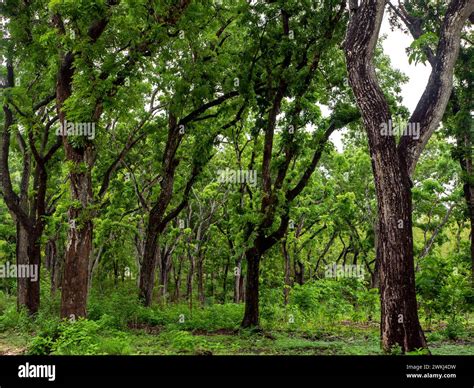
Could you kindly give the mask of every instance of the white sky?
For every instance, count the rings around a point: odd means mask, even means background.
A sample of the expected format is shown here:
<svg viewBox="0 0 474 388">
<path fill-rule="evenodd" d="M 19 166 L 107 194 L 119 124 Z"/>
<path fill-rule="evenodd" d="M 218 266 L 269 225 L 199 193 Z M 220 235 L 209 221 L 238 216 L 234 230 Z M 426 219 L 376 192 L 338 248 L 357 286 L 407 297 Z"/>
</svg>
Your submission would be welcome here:
<svg viewBox="0 0 474 388">
<path fill-rule="evenodd" d="M 411 44 L 413 40 L 411 36 L 396 29 L 391 32 L 388 18 L 388 14 L 386 11 L 381 27 L 380 36 L 385 34 L 387 37 L 383 42 L 384 53 L 390 57 L 392 67 L 400 70 L 409 77 L 409 81 L 401 86 L 401 94 L 403 98 L 403 103 L 412 113 L 416 105 L 424 90 L 428 80 L 431 68 L 420 63 L 416 64 L 408 64 L 408 57 L 405 50 Z M 335 145 L 338 151 L 342 151 L 342 142 L 341 140 L 343 131 L 339 130 L 331 135 L 330 139 Z"/>
</svg>

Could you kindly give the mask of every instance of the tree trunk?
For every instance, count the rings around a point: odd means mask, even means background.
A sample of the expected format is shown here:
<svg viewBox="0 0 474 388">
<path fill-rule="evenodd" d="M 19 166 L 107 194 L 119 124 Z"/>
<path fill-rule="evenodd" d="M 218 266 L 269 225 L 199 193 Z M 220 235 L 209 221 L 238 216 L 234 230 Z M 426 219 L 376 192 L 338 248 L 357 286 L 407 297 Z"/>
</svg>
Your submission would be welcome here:
<svg viewBox="0 0 474 388">
<path fill-rule="evenodd" d="M 413 249 L 412 222 L 411 218 L 412 208 L 411 188 L 408 175 L 401 176 L 396 154 L 392 160 L 381 157 L 381 153 L 388 157 L 388 152 L 379 150 L 373 160 L 378 158 L 382 163 L 374 162 L 374 172 L 378 202 L 379 226 L 379 241 L 377 255 L 380 259 L 379 273 L 380 277 L 381 311 L 381 334 L 384 351 L 389 352 L 395 347 L 400 346 L 404 352 L 427 347 L 426 341 L 418 317 L 415 284 L 415 279 Z"/>
<path fill-rule="evenodd" d="M 243 320 L 241 326 L 244 328 L 259 327 L 259 269 L 261 256 L 257 249 L 253 247 L 246 251 L 245 255 L 247 263 L 246 285 L 245 300 L 245 311 Z"/>
<path fill-rule="evenodd" d="M 62 287 L 61 310 L 61 317 L 75 318 L 87 316 L 88 273 L 90 256 L 92 249 L 92 237 L 93 229 L 91 209 L 93 202 L 92 180 L 91 173 L 94 157 L 94 152 L 92 144 L 86 140 L 86 144 L 76 147 L 69 141 L 67 136 L 62 136 L 66 159 L 72 165 L 69 174 L 71 193 L 71 200 L 76 204 L 68 209 L 68 220 L 69 220 Z M 74 72 L 74 56 L 73 52 L 68 52 L 61 60 L 56 87 L 56 94 L 57 108 L 60 124 L 64 127 L 66 123 L 66 115 L 64 109 L 64 103 L 72 95 L 72 80 Z"/>
<path fill-rule="evenodd" d="M 20 222 L 17 222 L 16 245 L 16 262 L 17 266 L 21 266 L 29 264 L 28 253 L 28 246 L 29 240 L 27 232 Z M 17 306 L 19 310 L 23 306 L 27 306 L 28 299 L 27 286 L 27 279 L 23 278 L 17 277 Z"/>
<path fill-rule="evenodd" d="M 187 276 L 186 293 L 186 298 L 191 301 L 193 297 L 192 292 L 193 294 L 193 280 L 194 276 L 195 260 L 193 256 L 188 252 L 189 267 Z"/>
<path fill-rule="evenodd" d="M 35 231 L 29 236 L 30 240 L 28 246 L 28 250 L 29 262 L 30 266 L 34 266 L 36 273 L 36 279 L 32 279 L 31 277 L 28 277 L 27 282 L 27 307 L 30 314 L 34 314 L 38 312 L 40 304 L 40 281 L 41 259 L 41 241 L 40 237 L 42 234 L 42 230 L 37 230 L 35 227 Z"/>
<path fill-rule="evenodd" d="M 198 293 L 199 299 L 201 306 L 204 306 L 205 301 L 204 288 L 204 280 L 203 267 L 204 261 L 203 257 L 199 257 L 197 267 L 198 287 Z M 225 285 L 224 287 L 224 294 L 225 292 Z M 224 298 L 225 300 L 225 295 Z"/>
<path fill-rule="evenodd" d="M 242 287 L 242 257 L 241 257 L 237 260 L 236 265 L 234 269 L 234 292 L 233 299 L 234 303 L 239 303 L 242 299 L 241 293 Z"/>
<path fill-rule="evenodd" d="M 154 284 L 155 273 L 157 252 L 159 251 L 158 240 L 158 235 L 155 224 L 150 219 L 147 229 L 144 254 L 140 273 L 139 290 L 139 296 L 144 306 L 150 306 L 152 301 L 153 288 Z"/>
<path fill-rule="evenodd" d="M 45 264 L 46 268 L 50 271 L 50 291 L 52 296 L 54 296 L 60 284 L 62 279 L 61 275 L 62 267 L 62 259 L 57 247 L 57 237 L 54 237 L 47 242 L 45 249 Z"/>
<path fill-rule="evenodd" d="M 83 225 L 70 225 L 67 238 L 67 247 L 65 257 L 65 265 L 62 286 L 61 317 L 77 318 L 87 316 L 87 302 L 89 271 L 89 261 L 92 248 L 92 240 L 93 226 L 91 220 L 86 220 Z M 84 182 L 85 177 L 83 177 L 81 186 L 83 194 L 87 193 L 86 198 L 90 199 L 92 195 L 91 185 Z M 79 217 L 81 212 L 77 209 L 69 208 L 69 220 L 75 220 Z"/>
<path fill-rule="evenodd" d="M 40 238 L 37 231 L 28 233 L 28 231 L 19 223 L 17 223 L 17 239 L 16 260 L 18 266 L 28 266 L 29 269 L 33 265 L 36 272 L 37 278 L 32 280 L 31 276 L 25 277 L 17 276 L 17 307 L 25 306 L 30 315 L 36 314 L 38 312 L 40 304 L 40 273 L 41 255 Z"/>
<path fill-rule="evenodd" d="M 162 252 L 160 255 L 160 261 L 159 286 L 159 291 L 158 293 L 160 302 L 165 304 L 167 300 L 169 276 L 171 268 L 171 254 L 167 252 Z"/>
<path fill-rule="evenodd" d="M 286 245 L 286 240 L 285 240 L 283 241 L 282 242 L 282 252 L 284 259 L 284 293 L 283 291 L 284 299 L 284 305 L 286 306 L 288 303 L 290 287 L 291 287 L 290 276 L 290 259 L 288 251 Z"/>
<path fill-rule="evenodd" d="M 461 167 L 465 176 L 464 181 L 463 190 L 468 212 L 468 214 L 470 225 L 470 244 L 471 266 L 472 283 L 474 287 L 474 182 L 474 170 L 472 158 L 468 151 L 466 154 L 460 157 L 460 161 Z M 472 142 L 469 135 L 465 134 L 463 140 L 457 142 L 462 142 L 463 148 L 467 150 L 472 150 Z"/>
<path fill-rule="evenodd" d="M 295 257 L 294 266 L 295 278 L 295 282 L 300 285 L 303 285 L 304 283 L 304 278 L 305 268 L 304 263 L 300 261 L 297 257 Z"/>
<path fill-rule="evenodd" d="M 352 16 L 347 30 L 345 50 L 350 85 L 354 92 L 367 131 L 378 205 L 378 245 L 376 253 L 380 261 L 381 325 L 382 344 L 384 351 L 391 352 L 394 347 L 399 347 L 404 352 L 426 347 L 426 341 L 418 319 L 415 285 L 412 228 L 411 180 L 409 174 L 412 165 L 407 162 L 408 155 L 405 147 L 398 149 L 394 136 L 382 134 L 381 124 L 388 125 L 391 121 L 389 106 L 378 83 L 373 62 L 374 52 L 384 12 L 385 2 L 382 0 L 362 2 L 360 7 L 351 11 Z"/>
<path fill-rule="evenodd" d="M 184 260 L 184 257 L 180 255 L 178 258 L 179 264 L 178 268 L 177 269 L 175 268 L 175 294 L 174 300 L 177 301 L 180 299 L 181 278 L 182 269 L 182 265 Z"/>
<path fill-rule="evenodd" d="M 222 303 L 225 304 L 227 299 L 227 283 L 228 275 L 230 264 L 230 256 L 229 256 L 225 265 L 224 270 L 223 277 L 223 281 L 222 285 L 223 289 Z"/>
</svg>

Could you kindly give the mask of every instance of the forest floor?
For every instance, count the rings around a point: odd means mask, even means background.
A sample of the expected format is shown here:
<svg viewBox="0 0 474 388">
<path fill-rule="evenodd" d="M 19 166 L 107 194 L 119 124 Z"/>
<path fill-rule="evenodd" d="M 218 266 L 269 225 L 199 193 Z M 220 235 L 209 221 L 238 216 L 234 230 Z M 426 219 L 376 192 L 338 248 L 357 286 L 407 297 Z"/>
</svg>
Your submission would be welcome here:
<svg viewBox="0 0 474 388">
<path fill-rule="evenodd" d="M 210 331 L 200 330 L 172 330 L 159 326 L 137 325 L 128 329 L 114 334 L 123 339 L 126 338 L 126 350 L 122 349 L 115 351 L 113 346 L 104 354 L 161 355 L 314 355 L 380 355 L 379 336 L 377 325 L 362 325 L 349 322 L 344 322 L 327 331 L 322 331 L 311 334 L 298 332 L 275 330 L 254 332 L 224 329 Z M 441 338 L 437 331 L 426 332 L 430 350 L 433 355 L 474 355 L 474 337 L 470 335 L 454 340 Z M 0 354 L 7 355 L 27 354 L 34 333 L 22 333 L 12 330 L 8 330 L 0 333 Z M 98 340 L 105 340 L 114 341 L 110 334 L 105 334 Z"/>
<path fill-rule="evenodd" d="M 259 355 L 381 355 L 379 322 L 380 316 L 377 307 L 364 309 L 361 301 L 357 310 L 340 299 L 317 302 L 303 310 L 295 305 L 281 306 L 267 302 L 261 304 L 261 330 L 239 329 L 244 310 L 244 304 L 224 303 L 215 303 L 193 308 L 184 303 L 155 304 L 149 307 L 142 307 L 127 287 L 117 291 L 92 292 L 88 308 L 88 319 L 64 320 L 59 319 L 60 300 L 58 295 L 54 298 L 44 297 L 41 309 L 33 319 L 23 310 L 17 311 L 15 295 L 0 294 L 0 355 L 26 354 L 31 355 Z M 465 313 L 458 316 L 454 324 L 445 317 L 432 317 L 430 321 L 422 317 L 421 321 L 428 343 L 429 349 L 433 355 L 474 355 L 474 314 Z M 305 296 L 304 301 L 312 299 Z"/>
</svg>

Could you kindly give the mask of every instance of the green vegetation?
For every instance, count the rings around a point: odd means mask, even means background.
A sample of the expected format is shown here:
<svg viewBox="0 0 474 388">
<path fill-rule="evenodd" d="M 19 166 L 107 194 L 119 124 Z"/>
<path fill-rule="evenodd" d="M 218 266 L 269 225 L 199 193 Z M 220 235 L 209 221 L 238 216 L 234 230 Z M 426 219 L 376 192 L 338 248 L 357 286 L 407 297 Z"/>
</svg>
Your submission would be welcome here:
<svg viewBox="0 0 474 388">
<path fill-rule="evenodd" d="M 2 293 L 0 299 L 0 354 L 55 355 L 168 355 L 172 354 L 205 355 L 372 355 L 381 354 L 379 335 L 379 304 L 376 290 L 367 290 L 358 280 L 349 279 L 350 283 L 331 280 L 325 280 L 296 287 L 287 306 L 277 303 L 270 305 L 262 311 L 262 330 L 240 329 L 243 310 L 243 304 L 217 304 L 190 309 L 188 304 L 174 304 L 144 308 L 129 296 L 133 290 L 133 282 L 126 282 L 117 288 L 110 284 L 102 293 L 93 292 L 89 304 L 89 317 L 72 322 L 58 319 L 59 301 L 52 299 L 45 301 L 36 319 L 30 319 L 24 310 L 17 312 L 15 305 L 15 299 Z M 454 326 L 450 318 L 450 311 L 440 311 L 424 320 L 427 336 L 432 354 L 447 355 L 473 355 L 474 328 L 472 314 L 462 313 Z"/>
<path fill-rule="evenodd" d="M 1 30 L 0 191 L 0 354 L 65 355 L 162 354 L 302 354 L 306 355 L 421 354 L 474 354 L 474 237 L 473 103 L 474 31 L 463 24 L 473 12 L 471 1 L 406 0 L 395 6 L 381 1 L 349 2 L 342 0 L 151 0 L 4 0 L 0 6 L 5 19 Z M 389 9 L 391 26 L 408 30 L 414 39 L 407 51 L 407 62 L 430 65 L 433 75 L 415 112 L 403 104 L 402 87 L 410 79 L 393 65 L 378 35 L 385 8 Z M 420 129 L 418 133 L 387 133 L 391 121 Z M 9 273 L 18 267 L 36 273 Z"/>
</svg>

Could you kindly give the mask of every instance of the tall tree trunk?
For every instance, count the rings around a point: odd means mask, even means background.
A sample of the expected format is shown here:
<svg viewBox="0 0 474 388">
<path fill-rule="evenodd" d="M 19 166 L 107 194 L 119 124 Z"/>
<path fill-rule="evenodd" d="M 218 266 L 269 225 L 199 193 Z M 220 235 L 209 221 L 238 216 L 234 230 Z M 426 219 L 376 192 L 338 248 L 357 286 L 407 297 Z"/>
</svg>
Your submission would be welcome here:
<svg viewBox="0 0 474 388">
<path fill-rule="evenodd" d="M 34 228 L 30 233 L 19 223 L 17 225 L 17 248 L 16 257 L 17 265 L 24 266 L 33 267 L 36 274 L 36 280 L 30 276 L 24 277 L 17 276 L 18 294 L 17 301 L 18 307 L 25 306 L 30 316 L 38 312 L 40 304 L 40 278 L 41 256 L 41 238 L 42 230 Z"/>
<path fill-rule="evenodd" d="M 186 292 L 186 298 L 187 298 L 191 301 L 193 297 L 193 284 L 195 265 L 195 260 L 193 256 L 194 255 L 188 253 L 189 267 L 187 275 Z"/>
<path fill-rule="evenodd" d="M 18 266 L 29 265 L 28 253 L 29 237 L 27 232 L 20 222 L 17 222 L 16 243 L 16 263 Z M 26 278 L 17 277 L 17 306 L 19 310 L 21 306 L 28 306 L 28 283 Z"/>
<path fill-rule="evenodd" d="M 247 263 L 246 283 L 245 302 L 245 308 L 244 317 L 241 326 L 244 328 L 259 327 L 259 275 L 261 255 L 256 248 L 252 247 L 246 251 L 245 255 Z"/>
<path fill-rule="evenodd" d="M 159 242 L 158 244 L 156 252 L 158 256 L 157 261 L 159 270 L 158 281 L 158 299 L 159 303 L 166 304 L 167 296 L 167 290 L 169 274 L 170 267 L 169 264 L 169 260 L 170 256 L 164 247 L 163 249 L 159 246 Z"/>
<path fill-rule="evenodd" d="M 226 262 L 224 269 L 222 286 L 223 290 L 222 303 L 225 304 L 227 299 L 227 283 L 228 275 L 230 264 L 230 256 L 229 256 Z"/>
<path fill-rule="evenodd" d="M 204 306 L 205 301 L 204 288 L 204 276 L 203 269 L 204 259 L 203 257 L 199 257 L 197 267 L 198 287 L 198 295 L 201 306 Z M 225 283 L 224 285 L 224 300 L 225 298 Z"/>
<path fill-rule="evenodd" d="M 242 255 L 236 262 L 236 266 L 234 269 L 234 290 L 233 299 L 234 303 L 239 303 L 242 299 L 241 291 L 242 289 Z"/>
<path fill-rule="evenodd" d="M 282 247 L 282 252 L 284 260 L 284 293 L 283 291 L 284 299 L 284 305 L 286 306 L 288 303 L 289 293 L 291 285 L 290 278 L 290 261 L 291 261 L 286 245 L 286 240 L 283 240 L 281 245 Z"/>
<path fill-rule="evenodd" d="M 381 297 L 381 335 L 383 348 L 387 353 L 399 345 L 404 352 L 426 347 L 426 341 L 418 319 L 415 284 L 411 211 L 411 182 L 401 156 L 398 152 L 394 136 L 382 136 L 380 123 L 388 123 L 391 119 L 388 105 L 378 84 L 373 69 L 366 64 L 372 57 L 382 18 L 385 4 L 382 0 L 371 2 L 365 2 L 362 9 L 356 10 L 348 29 L 346 40 L 346 53 L 350 83 L 362 114 L 368 137 L 378 204 L 378 237 L 377 256 L 380 261 Z M 354 51 L 358 45 L 368 45 L 368 53 Z"/>
<path fill-rule="evenodd" d="M 470 155 L 466 155 L 470 152 L 468 151 L 465 153 L 467 154 L 460 157 L 460 161 L 461 167 L 465 176 L 463 188 L 464 196 L 467 206 L 468 214 L 470 225 L 470 245 L 471 267 L 471 271 L 472 283 L 474 287 L 474 170 L 472 158 Z M 472 143 L 470 137 L 465 133 L 463 141 L 463 145 L 466 150 L 472 150 Z"/>
<path fill-rule="evenodd" d="M 164 219 L 166 210 L 171 200 L 173 189 L 175 170 L 179 162 L 176 158 L 176 152 L 182 136 L 177 129 L 177 118 L 171 113 L 169 113 L 168 120 L 168 135 L 165 150 L 162 161 L 164 174 L 160 183 L 161 190 L 158 198 L 150 212 L 147 229 L 144 256 L 142 262 L 139 284 L 139 296 L 145 306 L 150 306 L 152 299 L 156 265 L 156 254 L 159 236 L 166 226 L 169 221 Z"/>
<path fill-rule="evenodd" d="M 73 317 L 75 318 L 87 316 L 87 303 L 89 272 L 89 264 L 92 247 L 93 225 L 92 221 L 87 215 L 87 211 L 91 206 L 93 202 L 92 185 L 90 170 L 86 172 L 80 173 L 70 173 L 71 189 L 71 195 L 73 200 L 81 204 L 81 207 L 70 207 L 68 211 L 69 226 L 67 236 L 67 243 L 65 257 L 65 265 L 62 286 L 61 317 Z M 80 163 L 77 159 L 77 152 L 70 150 L 69 159 Z M 82 155 L 79 160 L 92 161 L 89 157 Z M 92 150 L 88 149 L 85 154 L 89 154 Z M 85 219 L 81 220 L 84 215 L 86 215 Z M 69 144 L 67 148 L 72 148 Z"/>
<path fill-rule="evenodd" d="M 47 242 L 45 249 L 45 267 L 49 270 L 50 274 L 50 287 L 51 295 L 54 296 L 61 282 L 62 276 L 61 277 L 62 265 L 62 256 L 58 250 L 57 243 L 57 237 L 54 237 Z"/>
<path fill-rule="evenodd" d="M 88 143 L 77 148 L 69 141 L 67 136 L 63 136 L 63 143 L 67 162 L 71 162 L 73 167 L 69 174 L 71 198 L 76 204 L 68 209 L 68 220 L 69 220 L 62 287 L 61 310 L 61 317 L 77 318 L 87 316 L 87 304 L 89 265 L 90 256 L 92 249 L 92 238 L 93 228 L 91 212 L 93 201 L 91 170 L 94 158 L 92 144 Z M 64 103 L 72 94 L 72 85 L 74 54 L 69 51 L 62 59 L 57 81 L 56 90 L 57 107 L 60 124 L 64 127 L 66 123 L 66 117 L 64 109 Z"/>
<path fill-rule="evenodd" d="M 30 265 L 34 266 L 36 273 L 36 279 L 32 279 L 31 277 L 28 277 L 28 296 L 27 307 L 29 312 L 34 314 L 38 312 L 40 304 L 40 281 L 41 259 L 41 241 L 40 236 L 42 235 L 42 231 L 40 228 L 39 230 L 35 228 L 35 230 L 31 237 L 30 244 L 29 242 L 28 248 L 30 263 Z"/>
<path fill-rule="evenodd" d="M 155 224 L 150 220 L 147 229 L 145 244 L 144 256 L 142 262 L 140 273 L 139 288 L 139 296 L 145 306 L 151 306 L 154 283 L 157 251 L 159 250 L 158 243 L 157 244 L 158 237 Z"/>
<path fill-rule="evenodd" d="M 415 284 L 412 226 L 412 201 L 409 177 L 399 174 L 398 159 L 395 154 L 389 161 L 387 149 L 383 152 L 380 148 L 372 160 L 379 160 L 383 163 L 374 162 L 374 172 L 378 202 L 379 224 L 379 241 L 377 255 L 380 259 L 380 274 L 381 314 L 382 318 L 381 327 L 381 334 L 384 350 L 388 352 L 397 346 L 401 346 L 403 351 L 409 351 L 420 348 L 426 348 L 426 341 L 418 317 Z M 382 153 L 387 157 L 383 158 Z"/>
<path fill-rule="evenodd" d="M 413 250 L 412 219 L 411 175 L 415 169 L 419 157 L 430 137 L 437 128 L 444 113 L 452 88 L 452 78 L 454 66 L 459 50 L 461 31 L 465 21 L 474 10 L 474 3 L 467 0 L 452 0 L 449 5 L 441 28 L 435 63 L 426 88 L 409 121 L 419 125 L 421 129 L 419 137 L 407 135 L 402 136 L 398 147 L 394 136 L 383 132 L 383 125 L 387 126 L 391 121 L 390 109 L 376 77 L 373 58 L 386 3 L 384 0 L 362 0 L 359 5 L 354 2 L 344 45 L 350 85 L 353 91 L 367 131 L 378 204 L 378 223 L 379 229 L 377 256 L 380 261 L 381 321 L 382 346 L 387 353 L 394 347 L 399 347 L 405 352 L 426 347 L 426 341 L 419 322 L 416 299 Z"/>
</svg>

